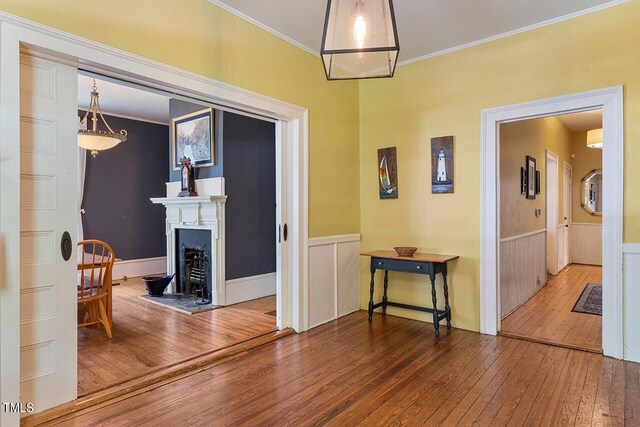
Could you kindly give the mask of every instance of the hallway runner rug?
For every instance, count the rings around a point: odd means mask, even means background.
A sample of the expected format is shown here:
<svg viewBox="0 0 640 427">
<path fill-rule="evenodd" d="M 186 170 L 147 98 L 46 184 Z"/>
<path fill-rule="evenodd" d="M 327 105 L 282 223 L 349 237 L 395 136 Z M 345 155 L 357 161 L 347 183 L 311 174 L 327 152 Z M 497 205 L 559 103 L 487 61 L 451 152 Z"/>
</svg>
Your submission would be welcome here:
<svg viewBox="0 0 640 427">
<path fill-rule="evenodd" d="M 592 284 L 587 284 L 582 293 L 576 302 L 572 310 L 574 312 L 598 315 L 602 315 L 602 284 Z"/>
</svg>

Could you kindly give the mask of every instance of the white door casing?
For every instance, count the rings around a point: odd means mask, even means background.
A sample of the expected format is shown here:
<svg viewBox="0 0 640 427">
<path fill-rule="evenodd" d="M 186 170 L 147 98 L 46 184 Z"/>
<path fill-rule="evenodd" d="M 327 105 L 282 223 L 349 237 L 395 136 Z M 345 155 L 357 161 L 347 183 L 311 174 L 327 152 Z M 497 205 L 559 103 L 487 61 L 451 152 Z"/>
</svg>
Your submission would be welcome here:
<svg viewBox="0 0 640 427">
<path fill-rule="evenodd" d="M 495 335 L 500 330 L 499 285 L 499 231 L 500 217 L 498 199 L 500 189 L 499 176 L 499 123 L 545 117 L 569 113 L 599 109 L 603 109 L 603 137 L 607 142 L 603 148 L 603 284 L 603 340 L 603 353 L 607 356 L 623 359 L 625 343 L 623 284 L 623 259 L 624 143 L 623 86 L 616 86 L 607 88 L 502 106 L 481 111 L 481 172 L 480 189 L 481 193 L 480 238 L 480 332 Z"/>
<path fill-rule="evenodd" d="M 560 267 L 563 268 L 570 264 L 570 238 L 572 211 L 572 166 L 568 163 L 564 161 L 563 190 L 563 228 L 562 226 L 563 234 L 563 260 Z"/>
<path fill-rule="evenodd" d="M 558 211 L 558 155 L 546 149 L 545 162 L 545 175 L 546 189 L 545 193 L 546 205 L 547 252 L 547 271 L 554 276 L 558 273 L 558 235 L 557 237 Z"/>
<path fill-rule="evenodd" d="M 20 397 L 23 404 L 31 402 L 37 412 L 76 398 L 77 387 L 76 368 L 77 351 L 76 326 L 76 270 L 75 241 L 77 214 L 77 130 L 76 126 L 77 104 L 77 71 L 74 67 L 22 54 L 20 61 L 20 112 L 21 134 L 20 189 L 21 195 L 20 268 Z M 65 230 L 71 235 L 72 256 L 66 261 L 62 257 L 60 242 Z"/>
</svg>

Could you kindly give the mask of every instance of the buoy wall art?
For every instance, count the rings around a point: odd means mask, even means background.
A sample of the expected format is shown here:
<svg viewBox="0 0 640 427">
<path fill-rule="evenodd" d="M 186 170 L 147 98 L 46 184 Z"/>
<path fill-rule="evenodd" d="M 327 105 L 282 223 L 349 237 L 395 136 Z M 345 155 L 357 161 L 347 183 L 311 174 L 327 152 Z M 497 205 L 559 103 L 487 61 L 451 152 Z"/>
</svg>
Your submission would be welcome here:
<svg viewBox="0 0 640 427">
<path fill-rule="evenodd" d="M 432 193 L 437 194 L 450 193 L 454 193 L 453 146 L 453 136 L 447 136 L 443 137 L 431 138 L 431 161 Z"/>
<path fill-rule="evenodd" d="M 396 147 L 389 147 L 378 150 L 378 160 L 377 164 L 379 193 L 380 199 L 398 199 L 397 164 Z"/>
</svg>

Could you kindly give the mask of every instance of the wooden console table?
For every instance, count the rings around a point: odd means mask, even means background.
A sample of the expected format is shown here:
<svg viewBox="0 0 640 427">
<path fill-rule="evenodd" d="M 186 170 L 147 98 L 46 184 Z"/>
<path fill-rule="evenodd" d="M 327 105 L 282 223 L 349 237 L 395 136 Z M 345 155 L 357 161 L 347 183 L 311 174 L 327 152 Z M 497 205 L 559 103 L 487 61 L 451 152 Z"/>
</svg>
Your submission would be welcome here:
<svg viewBox="0 0 640 427">
<path fill-rule="evenodd" d="M 447 322 L 447 328 L 451 328 L 451 310 L 449 302 L 447 279 L 447 262 L 459 258 L 458 256 L 416 253 L 411 257 L 400 257 L 393 251 L 379 251 L 361 253 L 361 255 L 371 257 L 371 264 L 370 299 L 368 309 L 368 321 L 372 322 L 374 308 L 382 307 L 382 316 L 386 315 L 386 307 L 391 306 L 431 313 L 433 314 L 433 321 L 436 337 L 440 336 L 439 329 L 439 322 L 445 318 Z M 433 308 L 412 305 L 388 301 L 387 294 L 389 271 L 428 275 L 431 283 Z M 375 270 L 384 270 L 384 284 L 382 301 L 374 304 L 373 298 L 375 282 Z M 435 278 L 438 273 L 442 274 L 445 303 L 445 310 L 437 310 L 437 304 Z"/>
</svg>

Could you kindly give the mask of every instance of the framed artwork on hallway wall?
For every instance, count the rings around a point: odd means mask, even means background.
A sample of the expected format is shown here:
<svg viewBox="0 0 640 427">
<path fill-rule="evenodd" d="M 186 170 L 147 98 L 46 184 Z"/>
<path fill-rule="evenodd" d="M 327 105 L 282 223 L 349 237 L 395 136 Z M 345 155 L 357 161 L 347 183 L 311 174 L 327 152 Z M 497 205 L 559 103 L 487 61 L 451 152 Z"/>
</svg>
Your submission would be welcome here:
<svg viewBox="0 0 640 427">
<path fill-rule="evenodd" d="M 380 199 L 398 199 L 397 154 L 396 147 L 389 147 L 378 150 L 378 173 L 379 195 Z"/>
<path fill-rule="evenodd" d="M 525 165 L 526 173 L 526 195 L 525 193 L 527 199 L 535 199 L 540 185 L 539 182 L 539 174 L 537 174 L 536 165 L 536 159 L 528 155 L 526 157 L 526 167 Z"/>
<path fill-rule="evenodd" d="M 431 161 L 432 183 L 432 194 L 445 194 L 454 192 L 453 149 L 453 136 L 431 138 Z"/>
<path fill-rule="evenodd" d="M 212 166 L 215 164 L 214 149 L 214 111 L 211 107 L 174 118 L 171 121 L 172 157 L 173 170 L 177 171 L 181 169 L 181 160 L 185 157 L 191 159 L 191 165 L 196 168 Z"/>
</svg>

